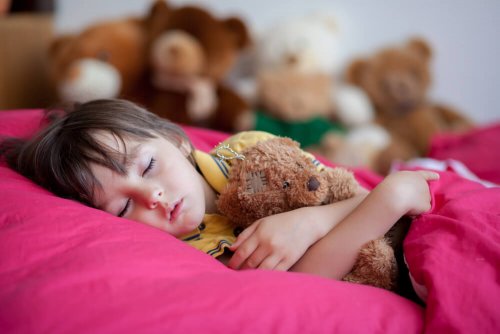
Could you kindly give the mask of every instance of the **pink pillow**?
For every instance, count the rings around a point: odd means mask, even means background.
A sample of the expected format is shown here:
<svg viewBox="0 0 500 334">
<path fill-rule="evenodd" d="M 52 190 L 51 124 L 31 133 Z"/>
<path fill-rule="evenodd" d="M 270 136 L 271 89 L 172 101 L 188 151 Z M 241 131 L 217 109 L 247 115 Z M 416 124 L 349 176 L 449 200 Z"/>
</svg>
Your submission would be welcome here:
<svg viewBox="0 0 500 334">
<path fill-rule="evenodd" d="M 52 332 L 151 332 L 188 333 L 197 331 L 207 333 L 231 332 L 252 333 L 318 333 L 351 332 L 409 333 L 423 331 L 423 308 L 390 292 L 370 287 L 339 282 L 304 274 L 266 271 L 232 271 L 210 257 L 159 230 L 98 211 L 69 200 L 59 198 L 37 186 L 2 164 L 0 170 L 0 330 L 5 333 Z M 37 110 L 0 112 L 0 135 L 29 136 L 40 124 L 41 112 Z M 196 146 L 208 150 L 226 135 L 202 129 L 187 129 Z"/>
</svg>

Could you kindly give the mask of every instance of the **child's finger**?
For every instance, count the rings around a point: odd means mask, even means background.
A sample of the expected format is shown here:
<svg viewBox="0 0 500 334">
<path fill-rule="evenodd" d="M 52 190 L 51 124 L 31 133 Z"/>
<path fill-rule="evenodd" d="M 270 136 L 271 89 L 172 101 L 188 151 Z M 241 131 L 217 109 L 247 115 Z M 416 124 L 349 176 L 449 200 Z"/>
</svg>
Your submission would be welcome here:
<svg viewBox="0 0 500 334">
<path fill-rule="evenodd" d="M 260 263 L 261 264 L 257 267 L 260 269 L 268 270 L 272 270 L 276 268 L 280 262 L 281 260 L 282 259 L 278 256 L 274 254 L 272 254 L 268 256 Z"/>
<path fill-rule="evenodd" d="M 432 180 L 438 180 L 440 177 L 441 176 L 437 173 L 432 171 L 424 170 L 420 170 L 419 172 L 425 179 L 429 181 Z"/>
<path fill-rule="evenodd" d="M 254 252 L 257 249 L 258 245 L 256 238 L 250 238 L 240 245 L 237 245 L 237 248 L 235 252 L 232 256 L 228 263 L 228 267 L 234 269 L 238 269 Z"/>
<path fill-rule="evenodd" d="M 257 227 L 258 226 L 258 222 L 251 225 L 240 233 L 237 238 L 235 242 L 228 248 L 232 251 L 235 251 L 241 244 L 251 236 Z"/>
<path fill-rule="evenodd" d="M 268 250 L 263 247 L 258 247 L 246 260 L 239 269 L 254 269 L 258 267 L 268 256 L 269 255 Z"/>
<path fill-rule="evenodd" d="M 283 259 L 275 266 L 274 270 L 277 271 L 287 271 L 294 265 L 292 264 L 294 263 L 290 264 L 284 259 Z"/>
</svg>

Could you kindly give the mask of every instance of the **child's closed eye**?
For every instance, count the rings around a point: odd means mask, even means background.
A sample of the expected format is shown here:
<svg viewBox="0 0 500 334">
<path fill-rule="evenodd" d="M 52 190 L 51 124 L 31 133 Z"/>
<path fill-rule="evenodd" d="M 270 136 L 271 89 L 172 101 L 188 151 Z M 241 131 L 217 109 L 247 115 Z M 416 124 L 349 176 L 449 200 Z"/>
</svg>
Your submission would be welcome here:
<svg viewBox="0 0 500 334">
<path fill-rule="evenodd" d="M 155 165 L 156 161 L 157 160 L 152 157 L 150 160 L 149 164 L 148 165 L 144 171 L 143 172 L 142 176 L 143 176 L 147 175 L 148 171 L 149 173 Z"/>
<path fill-rule="evenodd" d="M 143 177 L 147 175 L 153 168 L 155 165 L 156 161 L 157 160 L 152 157 L 149 162 L 147 167 L 144 170 L 141 176 Z M 119 212 L 117 216 L 120 217 L 124 217 L 127 213 L 131 205 L 131 198 L 128 198 L 126 203 L 122 210 Z"/>
<path fill-rule="evenodd" d="M 129 198 L 126 203 L 125 207 L 119 212 L 117 216 L 120 217 L 124 217 L 127 212 L 129 209 L 131 203 L 131 199 Z"/>
</svg>

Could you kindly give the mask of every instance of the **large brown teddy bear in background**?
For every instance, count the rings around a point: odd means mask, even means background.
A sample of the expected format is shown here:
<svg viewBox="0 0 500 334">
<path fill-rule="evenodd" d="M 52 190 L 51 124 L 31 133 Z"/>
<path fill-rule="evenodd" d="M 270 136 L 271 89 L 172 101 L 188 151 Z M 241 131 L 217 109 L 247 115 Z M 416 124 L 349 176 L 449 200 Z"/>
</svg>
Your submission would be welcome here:
<svg viewBox="0 0 500 334">
<path fill-rule="evenodd" d="M 144 93 L 148 90 L 144 85 L 144 77 L 147 63 L 146 32 L 146 24 L 147 18 L 126 18 L 118 20 L 97 23 L 76 34 L 62 35 L 54 39 L 49 50 L 49 73 L 60 100 L 83 102 L 100 98 L 113 98 L 120 97 L 129 99 L 140 103 L 144 102 Z"/>
<path fill-rule="evenodd" d="M 223 19 L 216 18 L 203 8 L 191 6 L 172 8 L 163 1 L 156 1 L 151 14 L 152 18 L 149 30 L 149 43 L 150 79 L 154 87 L 148 105 L 149 109 L 159 115 L 180 123 L 206 127 L 226 131 L 233 131 L 241 116 L 249 111 L 248 103 L 222 82 L 233 65 L 241 50 L 250 43 L 250 37 L 245 24 L 238 18 L 234 17 Z"/>
<path fill-rule="evenodd" d="M 428 93 L 431 82 L 430 62 L 432 55 L 431 47 L 423 39 L 415 38 L 408 41 L 404 46 L 385 49 L 368 58 L 356 60 L 348 67 L 347 80 L 365 90 L 375 106 L 377 122 L 387 129 L 392 137 L 392 142 L 389 148 L 379 155 L 378 168 L 379 172 L 387 172 L 394 159 L 407 159 L 418 156 L 425 156 L 429 151 L 431 138 L 436 134 L 442 132 L 469 130 L 472 126 L 472 122 L 458 112 L 446 106 L 437 104 L 429 99 Z"/>
<path fill-rule="evenodd" d="M 227 185 L 218 197 L 217 206 L 220 212 L 231 220 L 235 225 L 245 228 L 260 218 L 307 206 L 314 206 L 323 205 L 346 199 L 354 196 L 359 186 L 352 173 L 342 168 L 325 168 L 320 172 L 310 156 L 306 156 L 300 148 L 298 143 L 288 138 L 276 137 L 259 143 L 242 151 L 240 158 L 233 161 Z M 386 238 L 380 238 L 369 242 L 363 246 L 352 271 L 343 279 L 352 282 L 361 283 L 392 290 L 396 290 L 398 271 L 393 249 Z"/>
</svg>

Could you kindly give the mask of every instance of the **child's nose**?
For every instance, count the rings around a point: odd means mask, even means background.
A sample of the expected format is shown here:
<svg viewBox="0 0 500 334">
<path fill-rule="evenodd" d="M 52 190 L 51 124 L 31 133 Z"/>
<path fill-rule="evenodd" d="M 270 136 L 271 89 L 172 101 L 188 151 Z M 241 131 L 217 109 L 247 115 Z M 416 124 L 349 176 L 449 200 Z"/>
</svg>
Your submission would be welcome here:
<svg viewBox="0 0 500 334">
<path fill-rule="evenodd" d="M 158 188 L 153 188 L 155 189 L 151 189 L 148 195 L 147 200 L 147 204 L 148 208 L 153 209 L 155 209 L 158 205 L 161 200 L 162 200 L 163 194 L 163 190 Z"/>
</svg>

